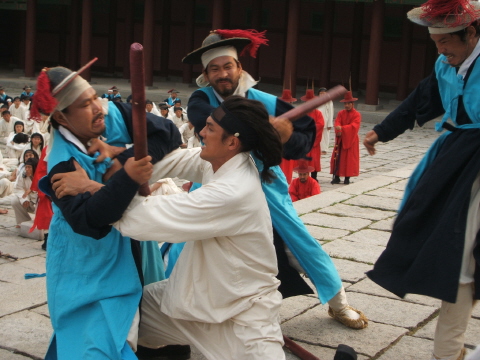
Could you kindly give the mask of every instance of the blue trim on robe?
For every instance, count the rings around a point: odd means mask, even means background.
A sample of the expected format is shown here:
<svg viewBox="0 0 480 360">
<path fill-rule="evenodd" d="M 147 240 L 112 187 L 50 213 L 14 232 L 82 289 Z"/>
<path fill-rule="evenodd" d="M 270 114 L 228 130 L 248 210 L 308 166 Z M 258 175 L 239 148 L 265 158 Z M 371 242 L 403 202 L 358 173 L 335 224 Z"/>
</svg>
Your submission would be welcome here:
<svg viewBox="0 0 480 360">
<path fill-rule="evenodd" d="M 279 166 L 271 168 L 277 177 L 271 184 L 261 184 L 266 197 L 274 227 L 292 252 L 315 286 L 321 303 L 325 304 L 338 293 L 342 286 L 341 279 L 330 257 L 323 249 L 318 241 L 312 237 L 301 220 L 298 216 L 288 193 L 288 185 L 285 177 Z M 269 114 L 275 116 L 277 97 L 254 89 L 248 89 L 247 98 L 261 101 L 265 106 Z M 219 102 L 214 93 L 212 87 L 198 89 L 207 93 L 211 106 L 219 106 Z M 264 166 L 258 159 L 254 159 L 260 173 Z M 166 272 L 173 262 L 178 259 L 169 256 L 169 264 Z"/>
<path fill-rule="evenodd" d="M 75 233 L 65 219 L 57 206 L 52 204 L 54 212 L 49 233 L 49 247 L 47 255 L 47 293 L 49 310 L 54 332 L 45 360 L 58 359 L 80 360 L 87 359 L 119 359 L 126 360 L 137 358 L 126 342 L 127 336 L 142 295 L 142 288 L 132 253 L 130 237 L 123 237 L 114 227 L 105 238 L 98 240 Z M 92 179 L 101 183 L 103 173 L 108 168 L 103 164 L 94 164 L 94 158 L 82 152 L 73 144 L 67 141 L 58 131 L 54 130 L 54 139 L 48 161 L 49 171 L 57 164 L 74 157 Z M 109 108 L 109 114 L 105 116 L 106 136 L 109 144 L 125 144 L 131 142 L 123 119 L 118 109 L 112 104 Z"/>
</svg>

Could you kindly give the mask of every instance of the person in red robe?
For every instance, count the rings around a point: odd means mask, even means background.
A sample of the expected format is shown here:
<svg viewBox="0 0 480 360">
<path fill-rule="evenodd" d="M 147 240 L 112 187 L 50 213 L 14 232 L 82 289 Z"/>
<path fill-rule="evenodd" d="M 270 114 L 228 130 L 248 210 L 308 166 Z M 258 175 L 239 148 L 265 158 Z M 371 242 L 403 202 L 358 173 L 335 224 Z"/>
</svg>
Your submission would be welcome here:
<svg viewBox="0 0 480 360">
<path fill-rule="evenodd" d="M 310 173 L 315 169 L 309 165 L 307 160 L 298 160 L 298 166 L 294 168 L 294 171 L 298 172 L 298 178 L 293 180 L 289 187 L 289 194 L 293 202 L 315 195 L 320 194 L 321 192 L 320 186 L 317 181 L 310 176 Z"/>
<path fill-rule="evenodd" d="M 282 157 L 282 161 L 280 165 L 279 165 L 286 178 L 288 185 L 292 182 L 293 173 L 293 169 L 296 163 L 296 160 L 288 160 Z M 278 98 L 290 104 L 291 104 L 297 101 L 297 99 L 292 97 L 292 95 L 291 90 L 287 89 L 283 89 L 282 96 Z"/>
<path fill-rule="evenodd" d="M 334 175 L 331 184 L 340 184 L 340 177 L 345 177 L 344 184 L 350 184 L 350 177 L 359 175 L 359 138 L 358 134 L 361 121 L 361 115 L 354 107 L 354 101 L 359 100 L 352 97 L 352 92 L 350 91 L 345 94 L 344 100 L 339 101 L 344 103 L 345 110 L 339 112 L 335 121 L 335 146 L 332 154 L 330 166 L 330 173 Z"/>
<path fill-rule="evenodd" d="M 322 138 L 324 126 L 324 118 L 322 114 L 318 109 L 315 109 L 307 115 L 314 119 L 316 127 L 316 136 L 314 144 L 311 150 L 307 155 L 307 158 L 312 158 L 308 162 L 309 167 L 310 166 L 314 168 L 311 172 L 311 178 L 317 182 L 317 173 L 321 171 L 321 163 L 320 159 L 321 155 L 321 149 L 320 145 Z M 300 99 L 305 102 L 310 100 L 315 97 L 313 89 L 307 89 L 305 95 Z"/>
<path fill-rule="evenodd" d="M 38 181 L 43 177 L 47 175 L 47 162 L 44 160 L 46 156 L 47 147 L 44 147 L 34 175 L 30 189 L 38 193 L 38 203 L 36 211 L 36 214 L 33 225 L 29 232 L 31 232 L 37 228 L 40 230 L 45 230 L 44 237 L 44 242 L 41 249 L 46 250 L 47 243 L 48 239 L 48 231 L 53 214 L 52 206 L 50 197 L 40 190 L 38 186 Z"/>
</svg>

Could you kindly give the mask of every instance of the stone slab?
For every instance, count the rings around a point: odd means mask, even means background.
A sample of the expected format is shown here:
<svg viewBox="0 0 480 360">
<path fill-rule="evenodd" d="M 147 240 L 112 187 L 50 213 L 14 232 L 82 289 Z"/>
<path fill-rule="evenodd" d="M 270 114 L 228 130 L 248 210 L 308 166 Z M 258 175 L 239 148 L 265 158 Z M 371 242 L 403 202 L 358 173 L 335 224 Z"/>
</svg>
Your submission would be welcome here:
<svg viewBox="0 0 480 360">
<path fill-rule="evenodd" d="M 294 339 L 295 342 L 309 352 L 320 359 L 331 360 L 335 358 L 336 349 L 328 348 L 330 347 L 317 346 L 306 343 L 301 342 Z M 357 360 L 366 360 L 371 358 L 357 353 Z M 296 355 L 291 355 L 291 358 L 287 357 L 286 360 L 293 359 L 297 360 L 299 359 Z"/>
<path fill-rule="evenodd" d="M 357 232 L 355 232 L 347 236 L 343 237 L 343 239 L 360 243 L 365 244 L 380 246 L 386 246 L 388 241 L 390 237 L 390 232 L 376 230 L 368 229 L 364 229 Z"/>
<path fill-rule="evenodd" d="M 480 320 L 472 318 L 469 322 L 465 334 L 465 343 L 467 346 L 476 347 L 480 342 Z M 433 340 L 434 338 L 435 330 L 437 322 L 437 319 L 435 318 L 424 326 L 424 327 L 417 331 L 414 335 L 416 337 L 424 338 Z"/>
<path fill-rule="evenodd" d="M 41 305 L 46 303 L 46 292 L 45 277 L 41 278 L 37 278 L 26 280 L 25 281 L 24 285 L 20 285 L 12 283 L 2 283 L 1 287 L 3 291 L 0 291 L 0 316 L 10 314 L 36 306 Z"/>
<path fill-rule="evenodd" d="M 370 208 L 341 204 L 337 204 L 332 206 L 331 206 L 318 210 L 319 213 L 331 214 L 338 215 L 354 217 L 371 220 L 380 220 L 388 218 L 396 215 L 396 212 L 378 210 Z"/>
<path fill-rule="evenodd" d="M 382 188 L 380 188 L 373 191 L 367 193 L 368 195 L 372 195 L 387 198 L 399 199 L 399 200 L 403 199 L 404 193 L 403 191 L 398 190 L 386 187 Z"/>
<path fill-rule="evenodd" d="M 37 242 L 32 240 L 26 240 L 29 242 L 24 244 L 19 245 L 12 243 L 8 243 L 2 244 L 0 251 L 7 253 L 19 258 L 19 259 L 26 258 L 46 253 L 41 248 L 41 242 Z M 33 241 L 33 243 L 30 242 Z"/>
<path fill-rule="evenodd" d="M 356 182 L 347 186 L 342 187 L 337 191 L 341 192 L 354 195 L 359 195 L 372 190 L 383 187 L 392 183 L 398 181 L 398 179 L 393 177 L 385 176 L 376 176 L 372 177 L 367 180 Z"/>
<path fill-rule="evenodd" d="M 30 309 L 30 311 L 34 312 L 47 317 L 50 317 L 48 306 L 48 304 L 44 304 L 46 305 L 42 305 L 35 308 Z"/>
<path fill-rule="evenodd" d="M 400 200 L 391 198 L 385 198 L 377 196 L 367 195 L 359 195 L 355 197 L 347 200 L 344 202 L 348 204 L 369 207 L 378 209 L 383 210 L 397 211 L 400 204 Z"/>
<path fill-rule="evenodd" d="M 49 319 L 44 316 L 38 314 L 30 311 L 24 311 L 0 318 L 0 346 L 18 350 L 26 354 L 42 358 L 45 354 L 53 331 Z"/>
<path fill-rule="evenodd" d="M 321 208 L 326 207 L 331 205 L 345 200 L 351 197 L 351 195 L 341 193 L 337 191 L 328 191 L 326 192 L 322 192 L 321 194 L 297 201 L 293 203 L 296 210 L 298 214 L 303 214 L 308 213 Z"/>
<path fill-rule="evenodd" d="M 357 262 L 342 259 L 332 258 L 333 261 L 342 280 L 354 283 L 358 282 L 366 277 L 365 272 L 371 269 L 373 266 Z"/>
<path fill-rule="evenodd" d="M 315 239 L 320 240 L 334 240 L 342 237 L 347 235 L 351 232 L 347 230 L 334 229 L 325 227 L 323 227 L 310 225 L 306 225 L 306 227 L 309 232 Z"/>
<path fill-rule="evenodd" d="M 282 304 L 280 310 L 280 323 L 287 321 L 304 312 L 309 309 L 319 305 L 319 299 L 305 296 L 296 296 L 294 297 L 290 297 L 282 300 Z"/>
<path fill-rule="evenodd" d="M 25 280 L 24 273 L 45 273 L 45 259 L 37 256 L 35 257 L 27 258 L 18 260 L 14 262 L 10 262 L 3 264 L 0 268 L 0 281 L 8 282 L 17 284 L 22 286 L 27 284 L 29 280 Z"/>
<path fill-rule="evenodd" d="M 395 189 L 403 192 L 404 191 L 407 184 L 408 180 L 402 180 L 395 183 L 389 185 L 384 188 Z"/>
<path fill-rule="evenodd" d="M 348 301 L 350 305 L 364 312 L 367 317 L 372 321 L 378 322 L 384 324 L 402 327 L 411 329 L 416 327 L 430 316 L 437 310 L 434 307 L 411 303 L 404 301 L 364 294 L 351 291 L 352 287 L 350 287 L 347 292 Z"/>
<path fill-rule="evenodd" d="M 399 297 L 378 285 L 372 281 L 368 278 L 366 278 L 349 287 L 349 291 L 357 292 L 374 295 L 381 297 L 389 298 L 397 300 L 401 300 Z M 430 297 L 414 294 L 406 294 L 408 295 L 402 300 L 415 303 L 434 307 L 438 309 L 441 305 L 441 301 Z"/>
<path fill-rule="evenodd" d="M 19 354 L 15 354 L 14 352 L 6 350 L 0 349 L 0 359 L 5 360 L 31 360 L 31 357 L 27 357 Z"/>
<path fill-rule="evenodd" d="M 372 223 L 372 221 L 358 218 L 349 217 L 333 216 L 324 214 L 316 213 L 309 213 L 301 217 L 301 220 L 306 224 L 328 227 L 345 230 L 356 231 L 365 227 L 366 227 Z"/>
<path fill-rule="evenodd" d="M 408 165 L 402 168 L 394 170 L 387 174 L 391 177 L 396 177 L 404 179 L 410 177 L 413 171 L 416 166 L 416 164 L 411 164 L 413 165 Z"/>
<path fill-rule="evenodd" d="M 384 249 L 384 247 L 366 244 L 361 245 L 357 242 L 353 242 L 339 239 L 323 245 L 323 249 L 332 257 L 345 259 L 363 262 L 365 263 L 372 264 L 376 261 Z"/>
<path fill-rule="evenodd" d="M 395 218 L 391 218 L 389 219 L 381 220 L 377 222 L 372 223 L 369 227 L 371 229 L 381 230 L 386 231 L 391 231 L 393 227 L 394 221 Z"/>
<path fill-rule="evenodd" d="M 403 336 L 397 344 L 389 349 L 377 359 L 382 360 L 408 360 L 431 359 L 432 357 L 433 345 L 433 341 L 424 339 L 421 339 L 409 336 Z"/>
<path fill-rule="evenodd" d="M 318 306 L 286 322 L 282 326 L 282 331 L 287 336 L 314 345 L 326 346 L 336 348 L 340 343 L 347 344 L 352 347 L 358 352 L 367 356 L 373 356 L 407 332 L 405 328 L 382 324 L 370 321 L 368 327 L 360 331 L 348 328 L 329 317 L 326 310 L 326 306 Z"/>
</svg>

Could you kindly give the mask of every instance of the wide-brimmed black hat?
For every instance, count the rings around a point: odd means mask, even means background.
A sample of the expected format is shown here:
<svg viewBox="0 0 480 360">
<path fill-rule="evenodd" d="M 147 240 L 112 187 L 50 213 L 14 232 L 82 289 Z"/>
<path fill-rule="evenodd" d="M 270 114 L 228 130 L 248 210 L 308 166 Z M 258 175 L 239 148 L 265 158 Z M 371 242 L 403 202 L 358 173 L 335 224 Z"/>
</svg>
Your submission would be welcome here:
<svg viewBox="0 0 480 360">
<path fill-rule="evenodd" d="M 265 37 L 265 32 L 258 32 L 255 30 L 225 30 L 219 29 L 211 31 L 209 35 L 204 40 L 201 47 L 193 51 L 183 58 L 181 62 L 188 64 L 201 64 L 202 60 L 201 58 L 202 54 L 211 49 L 223 46 L 231 46 L 235 47 L 240 55 L 244 55 L 244 50 L 250 50 L 250 56 L 255 57 L 258 47 L 262 44 L 267 44 L 268 41 Z"/>
</svg>

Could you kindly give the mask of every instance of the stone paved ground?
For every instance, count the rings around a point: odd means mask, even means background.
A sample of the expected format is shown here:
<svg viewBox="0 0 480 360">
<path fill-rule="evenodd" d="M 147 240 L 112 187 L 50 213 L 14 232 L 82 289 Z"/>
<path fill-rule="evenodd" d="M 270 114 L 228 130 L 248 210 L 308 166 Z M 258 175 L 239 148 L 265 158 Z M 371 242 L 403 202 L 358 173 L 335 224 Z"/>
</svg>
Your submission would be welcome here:
<svg viewBox="0 0 480 360">
<path fill-rule="evenodd" d="M 338 343 L 345 343 L 355 348 L 359 354 L 359 359 L 404 360 L 430 359 L 435 324 L 439 306 L 438 300 L 416 295 L 409 295 L 403 301 L 368 280 L 365 275 L 386 245 L 391 227 L 407 180 L 415 165 L 438 135 L 431 129 L 416 129 L 389 143 L 379 145 L 377 155 L 373 157 L 367 155 L 365 150 L 361 147 L 361 175 L 350 185 L 331 185 L 327 157 L 321 160 L 324 171 L 318 174 L 323 192 L 319 195 L 295 203 L 295 207 L 311 233 L 332 257 L 344 283 L 350 304 L 364 311 L 370 320 L 368 328 L 360 331 L 348 329 L 328 317 L 326 306 L 320 304 L 315 296 L 302 296 L 286 299 L 282 305 L 281 314 L 282 327 L 284 334 L 295 340 L 322 360 L 332 360 Z M 18 262 L 0 258 L 0 359 L 10 360 L 41 359 L 46 350 L 51 332 L 45 289 L 45 278 L 24 279 L 24 273 L 45 273 L 45 253 L 40 249 L 41 242 L 20 237 L 16 228 L 13 212 L 8 204 L 8 200 L 3 199 L 1 207 L 10 208 L 9 215 L 0 215 L 0 251 L 18 256 Z M 480 307 L 474 311 L 466 336 L 466 344 L 469 349 L 480 343 Z M 382 115 L 363 113 L 365 121 L 374 121 Z M 372 123 L 363 123 L 361 130 L 361 138 L 372 127 Z M 197 360 L 206 359 L 195 350 L 192 359 Z M 292 360 L 298 358 L 287 352 L 287 359 Z M 156 98 L 163 96 L 158 89 Z"/>
</svg>

